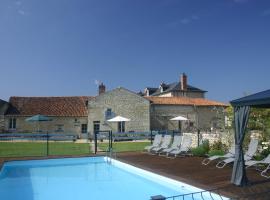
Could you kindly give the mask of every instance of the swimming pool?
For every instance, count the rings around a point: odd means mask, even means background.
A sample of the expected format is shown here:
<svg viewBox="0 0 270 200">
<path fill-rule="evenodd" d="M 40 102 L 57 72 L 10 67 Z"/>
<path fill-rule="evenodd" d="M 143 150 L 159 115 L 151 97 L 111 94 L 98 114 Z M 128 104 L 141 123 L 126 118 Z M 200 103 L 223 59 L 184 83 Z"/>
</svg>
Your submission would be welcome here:
<svg viewBox="0 0 270 200">
<path fill-rule="evenodd" d="M 20 161 L 14 161 L 5 163 L 0 173 L 0 198 L 4 200 L 64 200 L 114 200 L 149 200 L 151 196 L 160 195 L 169 196 L 200 191 L 200 189 L 153 173 L 140 169 L 119 161 L 111 159 L 109 163 L 107 157 L 94 157 L 90 158 L 76 158 L 54 159 L 42 160 Z"/>
</svg>

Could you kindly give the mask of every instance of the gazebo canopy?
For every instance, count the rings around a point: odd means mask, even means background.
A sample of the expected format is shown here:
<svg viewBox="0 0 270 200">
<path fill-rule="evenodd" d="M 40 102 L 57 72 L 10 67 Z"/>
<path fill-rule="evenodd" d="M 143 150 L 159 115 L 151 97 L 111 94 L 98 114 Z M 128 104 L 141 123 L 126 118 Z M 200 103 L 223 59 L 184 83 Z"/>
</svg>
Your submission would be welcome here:
<svg viewBox="0 0 270 200">
<path fill-rule="evenodd" d="M 248 180 L 246 175 L 245 166 L 245 160 L 242 147 L 243 141 L 245 136 L 245 132 L 248 122 L 249 115 L 250 111 L 250 107 L 266 108 L 270 108 L 270 90 L 266 90 L 258 93 L 234 100 L 230 102 L 231 104 L 234 108 L 235 140 L 235 157 L 233 170 L 231 180 L 232 183 L 239 186 L 244 186 L 248 185 Z"/>
<path fill-rule="evenodd" d="M 270 108 L 270 89 L 265 91 L 264 91 L 254 94 L 241 98 L 234 100 L 230 102 L 233 107 L 238 106 L 244 106 L 257 107 L 266 108 Z"/>
</svg>

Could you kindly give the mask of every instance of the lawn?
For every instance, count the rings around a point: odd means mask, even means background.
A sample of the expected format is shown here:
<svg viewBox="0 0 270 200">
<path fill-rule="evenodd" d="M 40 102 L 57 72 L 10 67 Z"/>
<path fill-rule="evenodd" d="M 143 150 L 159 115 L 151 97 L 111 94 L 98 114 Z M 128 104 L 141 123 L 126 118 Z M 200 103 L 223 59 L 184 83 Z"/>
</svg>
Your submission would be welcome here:
<svg viewBox="0 0 270 200">
<path fill-rule="evenodd" d="M 141 151 L 143 150 L 145 146 L 150 145 L 150 142 L 113 142 L 113 150 L 116 152 L 120 152 L 137 151 Z M 98 143 L 98 148 L 104 151 L 107 150 L 108 146 L 108 143 Z"/>
<path fill-rule="evenodd" d="M 0 157 L 11 157 L 32 156 L 46 156 L 47 154 L 47 144 L 43 142 L 0 142 Z M 91 153 L 89 144 L 85 143 L 63 142 L 51 142 L 53 143 L 49 143 L 49 155 L 84 155 L 89 154 Z"/>
</svg>

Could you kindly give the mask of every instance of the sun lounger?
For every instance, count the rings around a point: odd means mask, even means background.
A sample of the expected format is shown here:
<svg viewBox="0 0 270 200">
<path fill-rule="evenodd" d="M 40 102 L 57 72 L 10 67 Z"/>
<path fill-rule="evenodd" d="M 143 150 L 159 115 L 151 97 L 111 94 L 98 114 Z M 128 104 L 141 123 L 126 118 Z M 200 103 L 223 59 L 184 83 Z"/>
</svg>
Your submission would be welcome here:
<svg viewBox="0 0 270 200">
<path fill-rule="evenodd" d="M 244 155 L 244 160 L 247 161 L 251 160 L 255 154 L 257 150 L 258 144 L 258 140 L 256 139 L 251 139 L 248 149 L 248 150 Z M 235 158 L 233 157 L 229 158 L 228 158 L 217 163 L 216 167 L 218 168 L 222 168 L 228 164 L 234 162 Z"/>
<path fill-rule="evenodd" d="M 156 134 L 158 135 L 155 135 L 154 139 L 153 144 L 145 147 L 144 150 L 150 152 L 151 149 L 157 147 L 159 147 L 161 143 L 162 139 L 162 135 L 160 134 Z"/>
<path fill-rule="evenodd" d="M 267 175 L 267 171 L 270 170 L 270 164 L 261 172 L 261 176 L 262 176 L 266 178 L 270 178 L 270 175 Z"/>
<path fill-rule="evenodd" d="M 247 169 L 248 168 L 254 166 L 256 166 L 260 164 L 270 164 L 270 153 L 267 157 L 262 160 L 259 161 L 255 160 L 250 160 L 245 163 Z"/>
<path fill-rule="evenodd" d="M 182 141 L 182 136 L 177 135 L 175 136 L 174 137 L 173 142 L 170 147 L 166 148 L 161 151 L 160 151 L 159 155 L 165 154 L 165 155 L 170 152 L 174 150 L 175 150 L 179 149 Z"/>
<path fill-rule="evenodd" d="M 267 157 L 262 160 L 259 161 L 255 160 L 250 160 L 245 163 L 247 169 L 248 168 L 253 166 L 257 168 L 256 169 L 260 166 L 258 165 L 267 165 L 267 167 L 262 171 L 261 172 L 261 176 L 268 178 L 270 178 L 270 176 L 266 174 L 267 172 L 270 168 L 270 153 Z"/>
<path fill-rule="evenodd" d="M 176 156 L 181 154 L 183 155 L 189 151 L 192 143 L 192 138 L 189 136 L 183 136 L 182 142 L 180 148 L 176 149 L 177 150 L 172 150 L 172 151 L 167 153 L 167 157 L 170 157 L 170 155 L 174 155 L 175 158 Z"/>
<path fill-rule="evenodd" d="M 227 153 L 224 155 L 217 155 L 211 156 L 207 158 L 205 158 L 202 162 L 203 165 L 208 165 L 211 161 L 223 158 L 226 158 L 224 159 L 234 157 L 235 153 L 235 146 L 232 146 L 228 152 L 229 153 Z"/>
<path fill-rule="evenodd" d="M 159 147 L 155 147 L 150 150 L 150 152 L 155 154 L 158 153 L 164 149 L 166 149 L 170 146 L 172 138 L 172 136 L 170 135 L 165 135 L 161 144 Z"/>
</svg>

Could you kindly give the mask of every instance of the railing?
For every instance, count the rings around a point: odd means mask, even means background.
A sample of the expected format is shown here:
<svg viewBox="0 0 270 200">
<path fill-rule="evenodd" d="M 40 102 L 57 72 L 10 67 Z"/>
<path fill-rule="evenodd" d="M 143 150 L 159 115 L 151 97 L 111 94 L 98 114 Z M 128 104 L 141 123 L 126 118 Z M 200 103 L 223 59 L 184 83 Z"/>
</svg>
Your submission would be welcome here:
<svg viewBox="0 0 270 200">
<path fill-rule="evenodd" d="M 15 157 L 38 156 L 61 155 L 89 155 L 91 152 L 90 145 L 89 141 L 83 141 L 77 142 L 77 137 L 75 134 L 51 133 L 39 133 L 35 134 L 31 133 L 6 133 L 4 134 L 0 134 L 0 157 Z"/>
<path fill-rule="evenodd" d="M 219 189 L 214 189 L 210 190 L 207 190 L 196 192 L 185 194 L 177 195 L 175 196 L 165 197 L 164 200 L 166 199 L 177 200 L 183 200 L 188 199 L 197 200 L 201 199 L 202 200 L 222 200 L 224 199 L 221 194 L 220 196 Z"/>
</svg>

